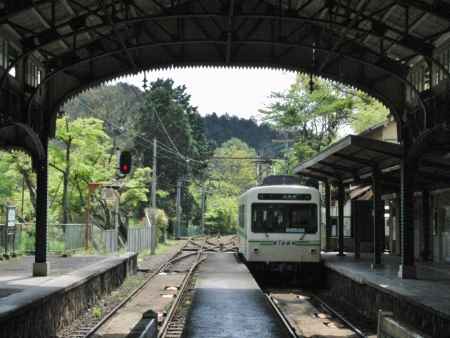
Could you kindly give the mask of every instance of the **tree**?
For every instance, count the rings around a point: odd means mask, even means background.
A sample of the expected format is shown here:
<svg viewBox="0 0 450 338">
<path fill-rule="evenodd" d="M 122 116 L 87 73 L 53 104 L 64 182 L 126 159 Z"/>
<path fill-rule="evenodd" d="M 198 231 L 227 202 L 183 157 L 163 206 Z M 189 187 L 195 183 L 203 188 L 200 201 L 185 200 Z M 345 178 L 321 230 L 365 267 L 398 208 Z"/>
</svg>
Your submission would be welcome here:
<svg viewBox="0 0 450 338">
<path fill-rule="evenodd" d="M 158 141 L 158 186 L 169 193 L 166 199 L 160 200 L 159 203 L 171 217 L 175 217 L 175 205 L 176 183 L 179 178 L 199 177 L 204 169 L 203 161 L 208 157 L 209 149 L 204 133 L 202 120 L 195 107 L 191 106 L 190 99 L 185 86 L 175 86 L 173 81 L 169 79 L 159 79 L 150 84 L 149 90 L 144 95 L 144 103 L 138 118 L 135 142 L 137 152 L 142 158 L 142 164 L 148 166 L 152 163 L 153 155 L 152 141 L 155 136 Z M 183 210 L 187 215 L 191 214 L 192 203 L 188 203 L 191 197 L 185 195 L 183 199 L 184 203 Z M 185 192 L 190 191 L 185 188 Z"/>
<path fill-rule="evenodd" d="M 280 131 L 286 131 L 288 136 L 295 139 L 294 150 L 296 159 L 301 161 L 309 158 L 323 149 L 335 140 L 339 130 L 350 123 L 354 104 L 352 96 L 346 94 L 343 85 L 320 79 L 315 80 L 314 90 L 310 92 L 308 76 L 302 74 L 298 74 L 295 82 L 286 93 L 272 93 L 273 102 L 261 111 L 264 115 L 264 120 Z"/>
<path fill-rule="evenodd" d="M 205 184 L 208 192 L 207 204 L 207 209 L 205 217 L 207 229 L 210 233 L 234 233 L 237 225 L 238 205 L 238 197 L 246 190 L 256 185 L 256 175 L 254 162 L 250 159 L 242 160 L 236 158 L 254 158 L 256 154 L 255 150 L 251 148 L 245 143 L 238 139 L 234 138 L 226 142 L 220 147 L 215 150 L 214 157 L 223 157 L 226 159 L 212 159 L 208 167 L 208 177 Z M 196 193 L 195 197 L 199 204 L 200 194 Z M 198 192 L 200 187 L 196 187 Z"/>
<path fill-rule="evenodd" d="M 135 135 L 136 126 L 138 115 L 144 100 L 142 91 L 137 87 L 124 83 L 119 83 L 112 86 L 101 86 L 87 91 L 81 94 L 67 103 L 64 107 L 68 117 L 72 120 L 83 118 L 93 117 L 104 121 L 104 126 L 106 133 L 112 138 L 113 150 L 117 147 L 126 148 L 132 148 Z"/>
<path fill-rule="evenodd" d="M 382 103 L 375 99 L 364 93 L 359 92 L 355 97 L 354 101 L 355 101 L 354 105 L 355 107 L 353 116 L 351 124 L 354 131 L 359 133 L 378 123 L 380 123 L 386 120 L 388 115 L 389 115 L 389 111 Z"/>
<path fill-rule="evenodd" d="M 1 152 L 0 161 L 0 170 L 2 173 L 2 178 L 0 181 L 0 201 L 4 204 L 20 205 L 20 212 L 19 217 L 23 220 L 30 220 L 35 217 L 36 199 L 36 178 L 33 171 L 31 157 L 23 152 L 19 151 L 6 151 Z M 24 194 L 26 190 L 29 194 Z"/>
<path fill-rule="evenodd" d="M 109 154 L 112 145 L 109 137 L 103 129 L 103 121 L 93 118 L 79 118 L 71 122 L 66 116 L 57 120 L 57 129 L 55 138 L 49 145 L 49 164 L 50 168 L 49 187 L 50 196 L 53 196 L 53 201 L 57 198 L 61 200 L 61 204 L 52 205 L 50 214 L 65 224 L 72 220 L 72 213 L 77 214 L 79 219 L 84 207 L 88 183 L 109 180 L 115 174 L 115 162 L 111 158 Z M 62 193 L 60 192 L 62 183 Z"/>
<path fill-rule="evenodd" d="M 227 114 L 218 117 L 216 113 L 204 116 L 205 132 L 207 137 L 213 147 L 216 148 L 232 138 L 239 138 L 257 151 L 258 153 L 266 155 L 273 156 L 279 153 L 278 146 L 272 143 L 272 139 L 276 139 L 280 137 L 279 133 L 266 123 L 259 123 L 253 119 L 240 118 L 236 116 L 232 116 Z"/>
</svg>

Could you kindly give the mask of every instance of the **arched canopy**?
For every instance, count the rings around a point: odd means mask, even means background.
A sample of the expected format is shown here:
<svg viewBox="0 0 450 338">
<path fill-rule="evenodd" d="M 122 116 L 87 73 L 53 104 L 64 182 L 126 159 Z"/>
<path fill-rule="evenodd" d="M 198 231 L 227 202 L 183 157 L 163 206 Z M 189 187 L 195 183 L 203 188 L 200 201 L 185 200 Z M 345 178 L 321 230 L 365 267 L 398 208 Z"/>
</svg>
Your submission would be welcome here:
<svg viewBox="0 0 450 338">
<path fill-rule="evenodd" d="M 341 82 L 363 90 L 385 103 L 398 118 L 405 110 L 405 87 L 409 85 L 406 79 L 410 62 L 420 57 L 433 62 L 432 55 L 437 43 L 450 29 L 450 6 L 446 1 L 416 0 L 245 0 L 55 0 L 21 1 L 9 0 L 0 15 L 0 21 L 21 48 L 23 57 L 32 55 L 40 59 L 46 70 L 41 86 L 45 89 L 37 88 L 28 101 L 28 114 L 32 114 L 32 105 L 38 103 L 47 114 L 45 120 L 51 124 L 60 105 L 69 97 L 106 80 L 147 69 L 201 65 L 245 67 L 267 67 L 303 71 Z"/>
<path fill-rule="evenodd" d="M 33 160 L 33 164 L 34 168 L 43 163 L 45 159 L 46 155 L 44 148 L 39 137 L 29 126 L 19 123 L 13 123 L 0 128 L 0 147 L 4 149 L 18 149 L 23 151 L 29 154 Z"/>
</svg>

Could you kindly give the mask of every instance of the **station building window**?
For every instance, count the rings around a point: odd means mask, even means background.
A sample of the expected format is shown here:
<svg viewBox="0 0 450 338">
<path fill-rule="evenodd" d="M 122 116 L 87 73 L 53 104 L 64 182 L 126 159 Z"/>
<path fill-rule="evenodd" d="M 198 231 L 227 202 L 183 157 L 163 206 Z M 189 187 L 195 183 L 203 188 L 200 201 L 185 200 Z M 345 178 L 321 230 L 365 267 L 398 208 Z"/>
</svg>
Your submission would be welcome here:
<svg viewBox="0 0 450 338">
<path fill-rule="evenodd" d="M 436 55 L 436 61 L 440 63 L 440 65 L 444 67 L 447 72 L 450 68 L 450 49 L 446 48 Z M 444 70 L 440 67 L 436 66 L 436 69 L 434 75 L 434 84 L 436 85 L 447 78 L 448 77 L 444 74 Z"/>
<path fill-rule="evenodd" d="M 4 68 L 6 68 L 7 62 L 7 43 L 4 39 L 0 38 L 0 66 Z"/>
<path fill-rule="evenodd" d="M 12 65 L 14 65 L 9 71 L 9 74 L 14 77 L 16 76 L 16 69 L 15 65 L 14 64 L 16 61 L 18 57 L 18 52 L 16 48 L 9 43 L 7 43 L 7 63 L 8 67 Z"/>
<path fill-rule="evenodd" d="M 37 64 L 37 63 L 32 60 L 28 60 L 26 64 L 26 84 L 32 87 L 37 87 L 40 83 L 42 74 L 40 68 Z"/>
<path fill-rule="evenodd" d="M 14 64 L 16 61 L 18 57 L 19 53 L 17 49 L 10 43 L 7 40 L 0 38 L 0 67 L 1 67 L 5 69 Z M 14 77 L 16 76 L 16 67 L 14 66 L 9 70 L 9 74 Z"/>
<path fill-rule="evenodd" d="M 338 236 L 338 217 L 336 216 L 331 216 L 330 219 L 330 237 L 337 238 Z M 347 238 L 351 238 L 353 237 L 351 221 L 351 217 L 349 216 L 344 216 L 344 237 Z"/>
<path fill-rule="evenodd" d="M 432 84 L 431 83 L 431 72 L 429 67 L 426 62 L 421 62 L 416 65 L 412 67 L 409 73 L 408 78 L 409 81 L 414 87 L 418 92 L 422 92 L 431 89 Z M 408 99 L 411 100 L 414 98 L 414 93 L 412 88 L 409 88 L 407 94 Z"/>
</svg>

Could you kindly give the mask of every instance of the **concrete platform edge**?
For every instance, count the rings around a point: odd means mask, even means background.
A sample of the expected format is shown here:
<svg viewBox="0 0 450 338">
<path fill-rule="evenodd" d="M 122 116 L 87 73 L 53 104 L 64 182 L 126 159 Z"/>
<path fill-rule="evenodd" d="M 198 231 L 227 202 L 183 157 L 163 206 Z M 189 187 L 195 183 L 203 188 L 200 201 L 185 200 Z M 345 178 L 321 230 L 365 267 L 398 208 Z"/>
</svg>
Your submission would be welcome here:
<svg viewBox="0 0 450 338">
<path fill-rule="evenodd" d="M 27 338 L 50 337 L 55 334 L 57 329 L 75 319 L 78 314 L 98 298 L 120 286 L 127 276 L 137 272 L 137 254 L 128 254 L 120 257 L 112 257 L 65 275 L 54 278 L 37 286 L 15 294 L 1 300 L 0 305 L 0 338 L 12 338 L 16 337 Z"/>
<path fill-rule="evenodd" d="M 450 321 L 450 316 L 447 314 L 434 308 L 422 303 L 417 302 L 415 299 L 409 296 L 400 294 L 394 291 L 387 288 L 382 287 L 376 283 L 374 283 L 367 279 L 361 276 L 356 276 L 346 269 L 337 267 L 332 264 L 325 262 L 324 266 L 329 269 L 344 276 L 345 277 L 352 280 L 357 283 L 362 285 L 366 285 L 370 287 L 374 288 L 381 292 L 388 294 L 393 297 L 402 300 L 404 300 L 427 311 L 430 311 L 438 314 Z"/>
</svg>

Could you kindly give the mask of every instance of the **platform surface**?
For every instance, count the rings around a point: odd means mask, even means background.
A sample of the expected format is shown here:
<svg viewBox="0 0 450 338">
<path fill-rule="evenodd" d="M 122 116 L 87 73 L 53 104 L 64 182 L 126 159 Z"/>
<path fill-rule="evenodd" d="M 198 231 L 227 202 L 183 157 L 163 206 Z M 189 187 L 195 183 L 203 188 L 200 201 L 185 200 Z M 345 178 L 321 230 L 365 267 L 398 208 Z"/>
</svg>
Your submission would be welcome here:
<svg viewBox="0 0 450 338">
<path fill-rule="evenodd" d="M 450 265 L 426 263 L 416 263 L 417 275 L 417 279 L 401 279 L 397 276 L 400 262 L 399 257 L 387 255 L 382 255 L 382 266 L 374 270 L 371 269 L 371 255 L 367 254 L 363 254 L 359 260 L 355 260 L 352 253 L 346 253 L 346 257 L 338 257 L 336 253 L 321 253 L 325 266 L 337 272 L 362 284 L 366 284 L 397 296 L 405 298 L 415 303 L 420 306 L 424 306 L 445 316 L 450 318 Z"/>
<path fill-rule="evenodd" d="M 122 257 L 115 256 L 111 257 L 101 256 L 81 256 L 63 257 L 50 255 L 47 260 L 50 262 L 50 275 L 46 277 L 32 277 L 32 265 L 34 261 L 34 257 L 30 256 L 17 257 L 9 260 L 0 262 L 0 319 L 19 309 L 48 296 L 52 293 L 68 289 L 83 282 L 94 275 L 114 267 L 126 259 L 131 255 L 126 255 Z"/>
<path fill-rule="evenodd" d="M 207 261 L 200 266 L 193 302 L 183 337 L 188 338 L 280 338 L 290 337 L 287 330 L 276 316 L 264 295 L 244 264 L 238 261 L 233 253 L 209 253 Z"/>
</svg>

